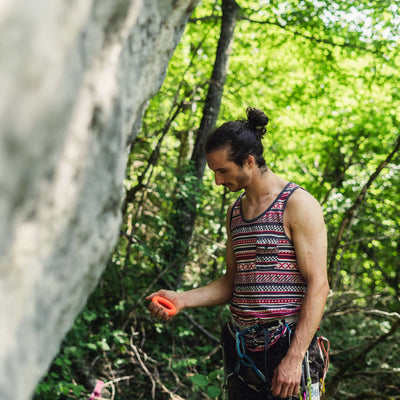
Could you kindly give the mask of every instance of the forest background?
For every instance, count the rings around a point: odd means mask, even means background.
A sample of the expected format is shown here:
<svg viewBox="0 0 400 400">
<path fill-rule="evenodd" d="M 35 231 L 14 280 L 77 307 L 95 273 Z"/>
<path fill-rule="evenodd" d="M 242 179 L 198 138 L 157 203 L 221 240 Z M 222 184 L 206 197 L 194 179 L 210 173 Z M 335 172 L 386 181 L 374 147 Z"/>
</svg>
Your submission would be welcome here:
<svg viewBox="0 0 400 400">
<path fill-rule="evenodd" d="M 225 215 L 228 205 L 239 195 L 215 186 L 212 173 L 206 167 L 202 148 L 206 134 L 217 124 L 244 117 L 248 106 L 261 108 L 271 118 L 264 144 L 266 162 L 274 172 L 305 187 L 320 201 L 324 211 L 329 241 L 328 270 L 331 289 L 320 331 L 331 342 L 330 367 L 326 382 L 326 399 L 400 399 L 400 201 L 400 133 L 399 129 L 400 93 L 399 71 L 400 59 L 400 2 L 380 0 L 321 1 L 317 0 L 281 1 L 224 0 L 220 2 L 204 0 L 196 8 L 170 63 L 164 84 L 147 108 L 141 132 L 132 146 L 125 180 L 126 198 L 122 205 L 123 219 L 119 240 L 96 290 L 65 340 L 47 375 L 37 387 L 35 399 L 88 399 L 97 378 L 103 381 L 111 399 L 222 399 L 223 372 L 218 339 L 221 326 L 229 312 L 227 306 L 187 310 L 168 323 L 161 323 L 149 317 L 145 296 L 161 287 L 185 290 L 206 284 L 224 272 Z"/>
</svg>

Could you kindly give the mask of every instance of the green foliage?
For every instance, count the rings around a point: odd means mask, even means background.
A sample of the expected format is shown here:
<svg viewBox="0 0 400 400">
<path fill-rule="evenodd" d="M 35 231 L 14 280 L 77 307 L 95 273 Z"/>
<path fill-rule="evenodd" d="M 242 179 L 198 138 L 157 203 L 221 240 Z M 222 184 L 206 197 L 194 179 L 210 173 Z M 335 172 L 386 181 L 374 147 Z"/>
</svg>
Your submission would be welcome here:
<svg viewBox="0 0 400 400">
<path fill-rule="evenodd" d="M 399 330 L 394 329 L 400 310 L 400 253 L 399 151 L 395 152 L 383 169 L 379 169 L 394 149 L 399 137 L 400 86 L 398 68 L 400 64 L 398 5 L 383 1 L 290 1 L 280 2 L 241 0 L 239 16 L 219 118 L 219 122 L 245 117 L 245 107 L 254 106 L 265 110 L 270 119 L 264 147 L 267 163 L 274 172 L 307 188 L 322 203 L 328 228 L 331 292 L 321 332 L 332 341 L 331 368 L 328 374 L 327 399 L 395 398 L 400 391 L 399 372 Z M 170 64 L 164 84 L 147 109 L 141 131 L 134 144 L 129 159 L 125 183 L 127 194 L 120 237 L 105 272 L 82 313 L 66 338 L 48 374 L 37 387 L 35 399 L 88 398 L 96 379 L 102 379 L 110 392 L 115 392 L 115 399 L 171 399 L 173 394 L 192 399 L 220 399 L 222 385 L 221 356 L 218 345 L 182 315 L 166 324 L 154 321 L 146 311 L 146 295 L 162 287 L 177 287 L 184 290 L 203 285 L 223 273 L 226 235 L 225 218 L 227 207 L 238 196 L 215 186 L 213 173 L 207 169 L 201 184 L 195 179 L 189 161 L 201 119 L 220 31 L 221 5 L 204 0 L 196 9 Z M 190 310 L 190 316 L 211 335 L 218 337 L 221 325 L 230 313 L 226 307 Z M 186 216 L 181 204 L 189 205 L 197 217 L 190 243 L 185 243 Z"/>
<path fill-rule="evenodd" d="M 221 370 L 219 371 L 213 371 L 208 374 L 208 376 L 200 374 L 194 375 L 190 377 L 190 379 L 194 385 L 194 391 L 205 392 L 210 399 L 219 399 L 222 393 L 221 386 L 221 380 L 223 380 L 223 371 Z"/>
<path fill-rule="evenodd" d="M 335 398 L 352 393 L 358 394 L 375 393 L 375 398 L 389 398 L 398 394 L 400 383 L 400 371 L 398 367 L 400 360 L 398 349 L 400 335 L 396 326 L 400 309 L 400 302 L 387 293 L 366 296 L 361 292 L 336 293 L 338 294 L 330 298 L 329 310 L 322 326 L 322 334 L 328 332 L 332 349 L 330 357 L 331 361 L 331 367 L 327 383 L 328 395 L 337 391 L 342 394 L 332 398 Z M 388 319 L 388 312 L 393 314 Z M 345 317 L 346 313 L 350 317 Z"/>
</svg>

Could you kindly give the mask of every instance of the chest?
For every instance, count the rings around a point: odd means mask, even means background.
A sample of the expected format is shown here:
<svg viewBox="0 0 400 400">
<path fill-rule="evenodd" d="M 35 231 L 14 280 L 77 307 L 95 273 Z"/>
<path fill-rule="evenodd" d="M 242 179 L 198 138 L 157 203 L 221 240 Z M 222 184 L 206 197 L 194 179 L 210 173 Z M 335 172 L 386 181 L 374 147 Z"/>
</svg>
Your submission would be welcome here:
<svg viewBox="0 0 400 400">
<path fill-rule="evenodd" d="M 241 232 L 246 236 L 248 235 L 254 239 L 267 236 L 276 234 L 280 237 L 291 240 L 290 224 L 289 219 L 285 212 L 285 206 L 283 202 L 279 201 L 275 199 L 263 202 L 256 206 L 252 206 L 244 202 L 240 202 L 235 207 L 232 214 L 231 224 L 231 228 L 233 236 L 237 233 Z"/>
<path fill-rule="evenodd" d="M 241 212 L 243 219 L 248 221 L 253 220 L 261 216 L 265 212 L 269 210 L 273 205 L 275 206 L 276 199 L 276 195 L 267 195 L 262 201 L 255 203 L 250 203 L 245 197 L 241 199 L 240 206 Z"/>
</svg>

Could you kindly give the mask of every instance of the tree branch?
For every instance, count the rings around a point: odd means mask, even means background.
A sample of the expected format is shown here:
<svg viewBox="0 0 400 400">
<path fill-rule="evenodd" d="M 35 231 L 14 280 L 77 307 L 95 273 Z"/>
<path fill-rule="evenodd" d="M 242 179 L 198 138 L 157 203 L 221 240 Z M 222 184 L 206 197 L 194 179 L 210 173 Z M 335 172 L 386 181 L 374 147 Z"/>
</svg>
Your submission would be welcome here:
<svg viewBox="0 0 400 400">
<path fill-rule="evenodd" d="M 185 312 L 182 312 L 182 315 L 196 328 L 205 336 L 212 340 L 213 342 L 218 343 L 221 341 L 215 336 L 208 331 L 201 325 L 196 322 L 190 315 Z"/>
<path fill-rule="evenodd" d="M 358 209 L 364 200 L 369 189 L 372 184 L 379 175 L 383 169 L 387 166 L 394 156 L 400 149 L 400 134 L 397 139 L 391 152 L 387 156 L 385 160 L 381 163 L 378 166 L 367 182 L 363 187 L 358 195 L 355 200 L 353 204 L 347 211 L 343 219 L 338 232 L 336 239 L 331 252 L 328 270 L 331 278 L 334 270 L 337 253 L 341 242 L 344 236 L 346 229 L 350 229 L 353 220 Z"/>
<path fill-rule="evenodd" d="M 396 332 L 400 325 L 400 318 L 398 318 L 393 322 L 390 330 L 386 333 L 381 335 L 377 338 L 369 343 L 353 357 L 345 363 L 339 369 L 330 380 L 332 382 L 340 381 L 341 378 L 345 373 L 348 370 L 356 364 L 364 359 L 366 355 L 375 347 L 382 342 L 391 336 Z M 332 397 L 337 390 L 337 386 L 331 385 L 326 392 L 328 397 Z M 396 315 L 399 317 L 398 313 L 391 313 Z"/>
<path fill-rule="evenodd" d="M 255 20 L 247 16 L 242 15 L 238 17 L 238 20 L 244 20 L 254 24 L 275 26 L 288 32 L 296 36 L 302 37 L 312 42 L 325 44 L 336 47 L 347 48 L 355 49 L 360 50 L 374 54 L 380 54 L 380 51 L 374 49 L 370 49 L 366 47 L 354 44 L 348 43 L 337 43 L 331 40 L 317 38 L 313 36 L 305 34 L 290 28 L 286 25 L 283 24 L 276 21 L 266 20 Z M 199 18 L 192 18 L 188 21 L 194 23 L 200 21 L 211 21 L 222 17 L 218 15 L 211 15 Z"/>
</svg>

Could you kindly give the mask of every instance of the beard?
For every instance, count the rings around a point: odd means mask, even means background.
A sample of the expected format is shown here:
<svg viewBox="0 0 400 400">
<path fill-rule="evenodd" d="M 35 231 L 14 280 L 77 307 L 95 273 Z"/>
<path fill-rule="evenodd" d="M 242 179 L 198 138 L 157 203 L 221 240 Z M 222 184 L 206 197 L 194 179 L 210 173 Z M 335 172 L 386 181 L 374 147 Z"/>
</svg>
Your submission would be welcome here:
<svg viewBox="0 0 400 400">
<path fill-rule="evenodd" d="M 234 180 L 234 182 L 230 182 L 223 185 L 227 188 L 232 192 L 238 192 L 245 188 L 247 186 L 249 179 L 248 175 L 244 172 L 242 171 Z"/>
</svg>

